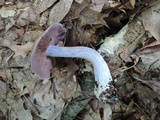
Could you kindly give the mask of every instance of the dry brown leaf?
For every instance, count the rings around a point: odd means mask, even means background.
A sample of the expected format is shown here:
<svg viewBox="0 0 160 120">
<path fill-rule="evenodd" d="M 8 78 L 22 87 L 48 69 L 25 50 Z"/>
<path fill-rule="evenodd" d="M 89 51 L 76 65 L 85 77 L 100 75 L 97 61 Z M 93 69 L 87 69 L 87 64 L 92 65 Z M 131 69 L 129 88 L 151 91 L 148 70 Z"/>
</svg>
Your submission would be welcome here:
<svg viewBox="0 0 160 120">
<path fill-rule="evenodd" d="M 80 19 L 79 17 L 80 23 L 79 22 L 80 26 L 83 26 L 88 24 L 89 25 L 103 25 L 107 26 L 107 25 L 104 19 L 103 18 L 103 17 L 99 12 L 92 10 L 88 8 L 84 9 L 80 14 Z"/>
<path fill-rule="evenodd" d="M 34 43 L 33 42 L 29 42 L 24 45 L 12 45 L 8 47 L 15 52 L 14 56 L 12 57 L 14 58 L 19 55 L 20 55 L 24 58 L 28 53 L 28 52 L 32 50 Z"/>
<path fill-rule="evenodd" d="M 139 54 L 150 53 L 160 51 L 160 46 L 159 42 L 156 41 L 152 43 L 143 47 L 136 51 L 138 52 L 135 53 Z"/>
<path fill-rule="evenodd" d="M 135 7 L 136 0 L 129 0 L 130 4 L 132 7 L 132 8 L 136 8 Z"/>
<path fill-rule="evenodd" d="M 68 1 L 64 0 L 60 0 L 52 9 L 50 12 L 48 21 L 48 25 L 52 25 L 54 23 L 59 22 L 66 16 L 70 9 L 72 4 L 73 0 L 66 0 Z"/>
<path fill-rule="evenodd" d="M 159 10 L 160 6 L 160 2 L 150 8 L 146 10 L 143 12 L 142 11 L 143 24 L 146 30 L 148 30 L 154 37 L 154 38 L 160 42 L 160 12 Z"/>
<path fill-rule="evenodd" d="M 74 1 L 72 5 L 70 10 L 64 19 L 64 21 L 70 21 L 74 19 L 77 19 L 79 16 L 81 11 L 89 5 L 91 0 L 82 0 L 84 1 L 80 4 Z"/>
<path fill-rule="evenodd" d="M 20 37 L 24 35 L 24 31 L 25 32 L 23 27 L 21 27 L 21 28 L 16 30 L 16 32 Z"/>
<path fill-rule="evenodd" d="M 36 3 L 40 5 L 38 5 L 36 10 L 37 14 L 40 14 L 46 10 L 53 5 L 54 5 L 54 3 L 58 0 L 46 0 L 48 1 L 44 0 L 42 0 L 38 3 Z"/>
<path fill-rule="evenodd" d="M 121 21 L 126 19 L 126 14 L 124 13 L 120 13 L 119 15 L 115 15 L 118 13 L 110 13 L 109 15 L 105 20 L 108 26 L 115 26 L 116 28 L 120 28 L 124 25 L 121 23 Z"/>
<path fill-rule="evenodd" d="M 30 98 L 34 104 L 34 107 L 33 104 L 31 110 L 34 111 L 32 112 L 41 118 L 46 119 L 55 119 L 59 116 L 60 116 L 64 108 L 66 101 L 70 101 L 73 96 L 73 95 L 77 89 L 77 82 L 76 82 L 73 77 L 71 80 L 67 80 L 63 77 L 59 77 L 57 80 L 57 78 L 53 78 L 53 83 L 50 81 L 44 84 L 39 84 L 41 83 L 36 84 L 34 88 L 34 89 L 35 90 L 30 92 L 34 95 L 32 96 L 30 96 Z M 63 74 L 62 71 L 61 74 Z M 36 106 L 36 110 L 35 108 Z M 35 101 L 37 102 L 34 102 Z M 37 112 L 38 111 L 40 112 Z"/>
<path fill-rule="evenodd" d="M 153 91 L 159 94 L 160 96 L 160 81 L 150 80 L 142 80 L 139 78 L 135 76 L 133 76 L 136 80 L 140 81 L 148 86 L 153 89 Z"/>
<path fill-rule="evenodd" d="M 24 37 L 23 35 L 23 40 L 24 42 L 33 41 L 34 42 L 36 40 L 38 40 L 36 39 L 42 35 L 44 31 L 40 30 L 42 31 L 38 30 L 35 30 L 37 31 L 29 31 L 25 32 Z"/>
<path fill-rule="evenodd" d="M 121 5 L 121 9 L 130 9 L 131 10 L 135 8 L 135 5 L 136 1 L 134 0 L 129 0 L 129 2 L 125 3 L 122 7 Z"/>
<path fill-rule="evenodd" d="M 21 26 L 25 26 L 26 25 L 30 22 L 35 22 L 36 18 L 36 16 L 34 10 L 30 7 L 26 8 L 22 13 L 23 14 L 20 14 L 19 18 L 17 20 L 17 25 Z"/>
<path fill-rule="evenodd" d="M 92 0 L 92 2 L 89 7 L 91 9 L 98 12 L 101 12 L 106 0 Z"/>
</svg>

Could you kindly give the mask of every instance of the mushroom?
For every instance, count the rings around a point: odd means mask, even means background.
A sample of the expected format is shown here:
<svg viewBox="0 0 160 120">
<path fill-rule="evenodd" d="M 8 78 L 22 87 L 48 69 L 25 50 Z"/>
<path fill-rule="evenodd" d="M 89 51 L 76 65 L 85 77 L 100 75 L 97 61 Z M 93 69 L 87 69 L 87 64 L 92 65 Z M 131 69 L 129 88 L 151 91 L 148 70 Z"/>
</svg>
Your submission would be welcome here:
<svg viewBox="0 0 160 120">
<path fill-rule="evenodd" d="M 33 51 L 31 55 L 31 68 L 33 72 L 37 74 L 40 78 L 44 80 L 48 80 L 50 78 L 50 74 L 51 70 L 53 67 L 52 62 L 53 64 L 53 60 L 52 58 L 46 57 L 46 55 L 45 54 L 47 49 L 49 45 L 56 45 L 58 42 L 63 40 L 65 36 L 66 32 L 66 30 L 63 26 L 63 25 L 59 23 L 54 23 L 56 24 L 51 25 L 43 34 L 37 41 L 35 45 L 33 50 L 31 51 Z"/>
<path fill-rule="evenodd" d="M 107 64 L 103 58 L 97 51 L 92 49 L 88 47 L 64 47 L 56 46 L 56 45 L 58 42 L 63 40 L 65 36 L 66 30 L 60 23 L 56 23 L 49 27 L 39 39 L 33 50 L 33 52 L 31 56 L 31 68 L 33 72 L 37 74 L 40 78 L 44 80 L 48 80 L 50 76 L 50 72 L 52 68 L 52 58 L 55 57 L 71 57 L 75 58 L 76 57 L 85 59 L 89 61 L 93 64 L 94 70 L 95 81 L 97 82 L 97 87 L 95 87 L 95 94 L 99 99 L 99 96 L 109 88 L 109 82 L 112 81 L 112 77 L 111 76 L 110 71 Z"/>
<path fill-rule="evenodd" d="M 85 59 L 89 61 L 93 64 L 94 70 L 95 81 L 97 82 L 98 87 L 95 87 L 95 91 L 94 91 L 97 98 L 99 98 L 102 93 L 106 91 L 109 87 L 109 82 L 113 81 L 111 76 L 110 71 L 107 64 L 101 55 L 95 50 L 88 47 L 63 47 L 52 45 L 50 45 L 46 51 L 46 56 L 51 57 L 66 57 L 81 58 Z"/>
</svg>

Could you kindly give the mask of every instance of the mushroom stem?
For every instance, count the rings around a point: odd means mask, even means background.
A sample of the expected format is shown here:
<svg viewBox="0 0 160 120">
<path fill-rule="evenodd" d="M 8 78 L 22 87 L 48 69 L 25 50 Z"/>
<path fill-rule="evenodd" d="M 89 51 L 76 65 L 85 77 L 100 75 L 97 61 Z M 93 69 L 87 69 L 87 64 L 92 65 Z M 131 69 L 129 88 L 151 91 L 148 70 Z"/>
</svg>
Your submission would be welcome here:
<svg viewBox="0 0 160 120">
<path fill-rule="evenodd" d="M 109 82 L 112 81 L 112 77 L 111 76 L 110 71 L 107 64 L 101 55 L 95 50 L 88 47 L 62 47 L 51 45 L 50 45 L 46 51 L 46 56 L 53 57 L 66 57 L 81 58 L 85 59 L 89 61 L 93 64 L 94 70 L 95 81 L 97 82 L 98 87 L 95 88 L 95 94 L 99 99 L 99 97 L 103 91 L 104 93 L 109 87 Z"/>
</svg>

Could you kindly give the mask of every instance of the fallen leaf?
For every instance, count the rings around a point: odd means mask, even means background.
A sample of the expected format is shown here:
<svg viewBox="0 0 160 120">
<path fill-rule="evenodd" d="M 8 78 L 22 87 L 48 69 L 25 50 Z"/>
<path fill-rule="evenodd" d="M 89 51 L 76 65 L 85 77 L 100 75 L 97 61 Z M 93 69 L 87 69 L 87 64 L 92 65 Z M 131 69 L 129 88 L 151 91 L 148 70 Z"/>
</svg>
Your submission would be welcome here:
<svg viewBox="0 0 160 120">
<path fill-rule="evenodd" d="M 8 109 L 9 113 L 10 111 L 10 116 L 12 116 L 12 118 L 18 119 L 23 120 L 21 119 L 26 120 L 32 120 L 32 118 L 31 111 L 27 110 L 24 109 L 24 101 L 22 99 L 18 98 L 17 100 L 15 99 L 7 100 L 7 103 L 10 105 L 7 107 L 11 107 L 13 109 Z"/>
<path fill-rule="evenodd" d="M 89 6 L 89 8 L 100 13 L 101 12 L 106 0 L 92 0 L 92 2 Z"/>
<path fill-rule="evenodd" d="M 4 6 L 0 8 L 0 14 L 2 17 L 3 18 L 14 17 L 16 13 L 15 6 L 4 7 Z"/>
<path fill-rule="evenodd" d="M 36 11 L 37 13 L 35 14 L 40 14 L 49 8 L 50 7 L 54 5 L 57 0 L 52 0 L 44 1 L 46 0 L 42 0 L 36 4 L 38 4 L 38 5 L 36 9 Z"/>
<path fill-rule="evenodd" d="M 18 36 L 16 32 L 12 30 L 8 30 L 10 31 L 7 31 L 3 37 L 4 38 L 0 38 L 0 45 L 4 47 L 7 47 L 17 43 L 15 40 L 19 37 Z"/>
<path fill-rule="evenodd" d="M 160 81 L 150 80 L 142 80 L 139 78 L 133 75 L 134 78 L 139 81 L 145 84 L 151 88 L 152 88 L 154 92 L 158 93 L 160 96 Z"/>
<path fill-rule="evenodd" d="M 30 41 L 30 42 L 34 41 L 33 42 L 39 38 L 37 37 L 40 37 L 43 33 L 45 31 L 41 30 L 37 30 L 35 31 L 29 31 L 25 32 L 24 36 L 23 37 L 23 41 L 26 42 Z"/>
<path fill-rule="evenodd" d="M 5 26 L 4 21 L 0 15 L 0 30 L 4 29 Z"/>
<path fill-rule="evenodd" d="M 47 22 L 49 14 L 49 11 L 47 10 L 43 12 L 40 18 L 39 26 L 40 24 L 40 26 L 44 26 Z"/>
<path fill-rule="evenodd" d="M 16 32 L 20 37 L 24 35 L 24 31 L 25 32 L 23 27 L 21 27 L 21 28 L 16 30 Z"/>
<path fill-rule="evenodd" d="M 129 0 L 130 3 L 133 9 L 135 6 L 136 0 Z"/>
<path fill-rule="evenodd" d="M 160 33 L 159 35 L 160 31 L 160 25 L 159 27 L 160 23 L 160 13 L 159 9 L 160 7 L 160 3 L 158 3 L 156 4 L 150 8 L 146 10 L 143 12 L 142 11 L 143 24 L 145 28 L 145 30 L 148 30 L 154 37 L 154 38 L 160 42 Z"/>
<path fill-rule="evenodd" d="M 11 17 L 10 19 L 9 17 L 9 22 L 8 23 L 5 27 L 5 32 L 7 32 L 14 24 L 15 26 L 15 20 Z"/>
<path fill-rule="evenodd" d="M 68 1 L 64 0 L 60 0 L 52 9 L 50 12 L 48 20 L 48 25 L 52 25 L 53 23 L 60 22 L 62 20 L 64 20 L 62 19 L 66 16 L 70 9 L 72 4 L 73 0 L 66 0 Z"/>
<path fill-rule="evenodd" d="M 21 26 L 25 26 L 26 25 L 30 22 L 35 22 L 36 18 L 36 15 L 32 7 L 29 7 L 27 8 L 20 14 L 18 19 L 17 20 L 17 25 Z"/>
<path fill-rule="evenodd" d="M 160 51 L 160 45 L 158 41 L 155 41 L 149 44 L 150 45 L 145 45 L 145 46 L 141 48 L 136 51 L 136 54 L 140 54 L 149 53 Z"/>
<path fill-rule="evenodd" d="M 34 43 L 33 42 L 29 42 L 24 45 L 15 45 L 7 46 L 16 53 L 14 54 L 13 58 L 14 58 L 19 55 L 20 55 L 24 58 L 28 53 L 28 52 L 32 50 Z"/>
<path fill-rule="evenodd" d="M 65 15 L 64 21 L 73 21 L 71 20 L 79 18 L 80 12 L 89 5 L 91 0 L 82 0 L 84 1 L 80 4 L 74 1 L 70 9 L 70 10 L 66 16 Z"/>
<path fill-rule="evenodd" d="M 85 8 L 82 12 L 81 10 L 79 21 L 81 22 L 79 23 L 81 27 L 82 26 L 89 24 L 90 25 L 103 25 L 107 26 L 107 25 L 104 19 L 103 18 L 103 17 L 99 12 L 92 10 L 88 8 Z"/>
</svg>

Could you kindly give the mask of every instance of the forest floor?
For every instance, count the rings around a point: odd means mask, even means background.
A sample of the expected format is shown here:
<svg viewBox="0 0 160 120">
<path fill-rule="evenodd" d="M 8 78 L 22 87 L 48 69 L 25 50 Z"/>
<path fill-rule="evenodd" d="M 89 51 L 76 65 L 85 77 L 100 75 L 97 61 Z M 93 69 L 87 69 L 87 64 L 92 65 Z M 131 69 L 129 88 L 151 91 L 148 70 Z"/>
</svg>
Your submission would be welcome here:
<svg viewBox="0 0 160 120">
<path fill-rule="evenodd" d="M 160 0 L 101 0 L 16 0 L 0 0 L 0 120 L 88 120 L 160 120 Z M 50 77 L 48 81 L 41 80 L 31 67 L 31 58 L 37 41 L 42 39 L 47 40 L 48 36 L 43 34 L 48 33 L 47 29 L 56 23 L 60 23 L 66 31 L 63 41 L 62 46 L 85 46 L 93 49 L 100 53 L 108 65 L 111 75 L 113 79 L 110 83 L 106 82 L 104 84 L 111 85 L 109 89 L 103 92 L 98 99 L 95 90 L 100 91 L 98 87 L 101 83 L 102 87 L 104 82 L 96 83 L 95 80 L 93 65 L 88 61 L 84 59 L 72 58 L 54 58 L 53 69 L 47 73 Z M 37 69 L 43 70 L 40 64 Z M 56 31 L 50 36 L 55 37 Z"/>
</svg>

